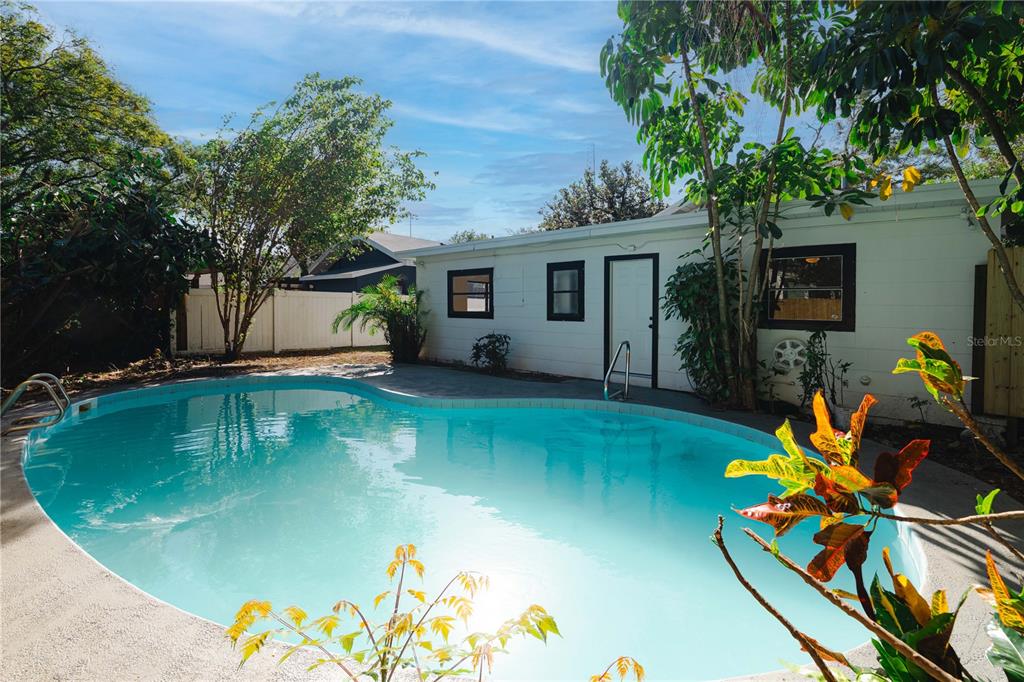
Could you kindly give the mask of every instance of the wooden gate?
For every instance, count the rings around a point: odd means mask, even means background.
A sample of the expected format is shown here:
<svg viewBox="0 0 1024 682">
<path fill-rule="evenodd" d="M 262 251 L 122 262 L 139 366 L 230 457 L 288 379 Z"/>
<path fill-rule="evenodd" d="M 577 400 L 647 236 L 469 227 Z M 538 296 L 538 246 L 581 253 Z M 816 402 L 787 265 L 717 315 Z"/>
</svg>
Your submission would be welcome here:
<svg viewBox="0 0 1024 682">
<path fill-rule="evenodd" d="M 984 412 L 988 414 L 1015 417 L 1024 417 L 1024 313 L 1011 298 L 1008 286 L 997 264 L 994 251 L 988 251 L 987 282 L 984 339 L 974 341 L 984 344 Z M 1005 249 L 1018 282 L 1024 284 L 1024 246 Z"/>
</svg>

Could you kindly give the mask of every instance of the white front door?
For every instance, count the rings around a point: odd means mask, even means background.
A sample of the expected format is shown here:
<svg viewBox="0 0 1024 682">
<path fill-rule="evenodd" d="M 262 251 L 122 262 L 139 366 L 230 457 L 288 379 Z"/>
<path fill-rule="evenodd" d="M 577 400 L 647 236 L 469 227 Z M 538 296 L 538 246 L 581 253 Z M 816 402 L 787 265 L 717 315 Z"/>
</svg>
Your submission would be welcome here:
<svg viewBox="0 0 1024 682">
<path fill-rule="evenodd" d="M 614 355 L 620 343 L 625 340 L 630 341 L 631 353 L 631 384 L 651 386 L 654 367 L 653 345 L 655 329 L 654 290 L 655 261 L 653 257 L 634 258 L 608 261 L 608 279 L 606 291 L 608 315 L 608 363 Z M 624 371 L 624 357 L 620 357 L 616 370 Z M 623 375 L 615 374 L 617 378 L 621 381 Z"/>
</svg>

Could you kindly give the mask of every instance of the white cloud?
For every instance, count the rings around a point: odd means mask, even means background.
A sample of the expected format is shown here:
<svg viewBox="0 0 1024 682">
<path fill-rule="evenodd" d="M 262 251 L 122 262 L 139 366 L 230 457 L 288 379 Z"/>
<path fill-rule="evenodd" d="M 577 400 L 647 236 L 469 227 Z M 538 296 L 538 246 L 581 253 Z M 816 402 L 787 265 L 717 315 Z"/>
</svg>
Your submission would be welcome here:
<svg viewBox="0 0 1024 682">
<path fill-rule="evenodd" d="M 602 111 L 600 107 L 592 103 L 580 99 L 562 96 L 558 97 L 551 101 L 551 106 L 556 109 L 570 113 L 581 114 L 593 114 Z"/>
<path fill-rule="evenodd" d="M 483 110 L 475 113 L 461 114 L 438 112 L 407 104 L 395 103 L 392 107 L 392 112 L 432 123 L 503 133 L 530 133 L 547 127 L 549 123 L 539 118 L 502 109 Z"/>
<path fill-rule="evenodd" d="M 429 15 L 419 11 L 414 14 L 407 9 L 377 5 L 365 6 L 342 5 L 332 7 L 339 22 L 348 27 L 469 42 L 499 52 L 515 56 L 538 64 L 585 73 L 598 73 L 597 57 L 589 46 L 575 49 L 558 46 L 558 42 L 564 38 L 533 26 L 494 23 L 449 16 L 442 17 Z"/>
</svg>

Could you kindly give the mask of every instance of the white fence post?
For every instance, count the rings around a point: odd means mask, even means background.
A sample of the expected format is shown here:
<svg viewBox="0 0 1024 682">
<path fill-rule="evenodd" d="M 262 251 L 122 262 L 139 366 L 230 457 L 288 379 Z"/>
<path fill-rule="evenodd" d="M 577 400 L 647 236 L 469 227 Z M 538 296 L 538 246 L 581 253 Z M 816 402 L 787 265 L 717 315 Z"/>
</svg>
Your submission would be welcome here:
<svg viewBox="0 0 1024 682">
<path fill-rule="evenodd" d="M 273 353 L 277 354 L 281 351 L 280 338 L 278 331 L 280 324 L 279 320 L 277 300 L 278 294 L 283 292 L 275 288 L 271 292 L 269 299 L 270 304 L 272 349 Z"/>
</svg>

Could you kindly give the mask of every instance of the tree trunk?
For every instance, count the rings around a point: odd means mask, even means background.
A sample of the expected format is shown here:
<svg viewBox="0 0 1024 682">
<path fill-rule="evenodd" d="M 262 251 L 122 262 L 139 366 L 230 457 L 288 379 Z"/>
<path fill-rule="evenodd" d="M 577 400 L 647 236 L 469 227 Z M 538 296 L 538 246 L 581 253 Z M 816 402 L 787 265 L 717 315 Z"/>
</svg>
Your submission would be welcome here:
<svg viewBox="0 0 1024 682">
<path fill-rule="evenodd" d="M 768 172 L 764 192 L 755 220 L 755 241 L 749 269 L 748 290 L 746 300 L 741 299 L 738 360 L 740 364 L 742 385 L 741 398 L 743 406 L 747 409 L 757 409 L 756 377 L 758 364 L 757 349 L 758 310 L 756 306 L 760 299 L 762 290 L 761 283 L 767 276 L 768 260 L 761 266 L 764 238 L 760 228 L 767 223 L 777 172 L 776 160 L 773 155 Z M 787 0 L 786 7 L 784 58 L 785 77 L 784 96 L 777 128 L 775 148 L 781 143 L 785 134 L 791 91 L 790 39 L 791 5 Z"/>
<path fill-rule="evenodd" d="M 1024 312 L 1024 292 L 1016 278 L 999 235 L 992 228 L 986 216 L 976 217 L 982 230 L 992 245 L 995 252 L 996 260 L 1006 282 L 1011 296 L 1018 307 Z M 958 181 L 970 207 L 976 214 L 980 208 L 980 203 L 971 188 L 957 156 L 955 149 L 949 136 L 944 134 L 943 140 L 946 151 Z M 938 95 L 936 86 L 932 86 L 932 96 L 938 105 Z"/>
<path fill-rule="evenodd" d="M 681 55 L 687 84 L 690 103 L 694 110 L 701 142 L 708 197 L 709 230 L 711 238 L 716 275 L 719 321 L 719 340 L 722 345 L 724 369 L 732 403 L 737 397 L 737 384 L 732 352 L 732 345 L 729 332 L 729 315 L 724 263 L 721 241 L 721 229 L 715 187 L 715 174 L 708 135 L 694 87 L 689 59 L 684 48 Z"/>
<path fill-rule="evenodd" d="M 1024 185 L 1024 168 L 1020 165 L 996 113 L 991 107 L 981 91 L 955 67 L 947 62 L 946 71 L 952 79 L 977 105 L 1000 152 L 1019 183 Z M 933 96 L 937 106 L 938 100 L 935 86 L 932 86 Z"/>
</svg>

